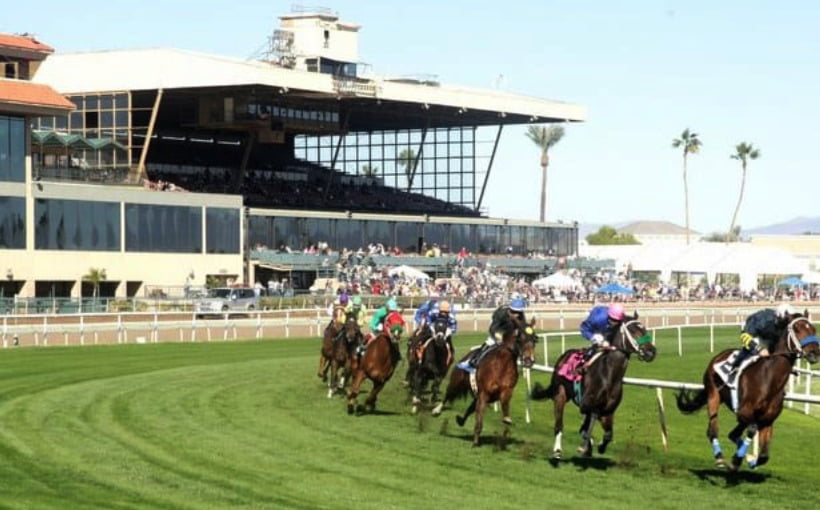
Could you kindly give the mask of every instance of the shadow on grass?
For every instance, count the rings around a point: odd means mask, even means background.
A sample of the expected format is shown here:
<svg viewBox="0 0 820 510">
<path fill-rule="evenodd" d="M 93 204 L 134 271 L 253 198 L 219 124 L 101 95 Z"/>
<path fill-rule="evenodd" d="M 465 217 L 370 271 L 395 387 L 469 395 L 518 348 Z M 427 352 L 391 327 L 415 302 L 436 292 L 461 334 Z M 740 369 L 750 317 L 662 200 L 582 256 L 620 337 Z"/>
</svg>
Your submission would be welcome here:
<svg viewBox="0 0 820 510">
<path fill-rule="evenodd" d="M 712 469 L 690 470 L 690 472 L 696 476 L 702 481 L 709 483 L 714 486 L 734 487 L 743 484 L 761 484 L 772 478 L 771 474 L 758 472 L 744 471 L 731 472 L 724 469 L 710 468 Z"/>
<path fill-rule="evenodd" d="M 589 469 L 592 469 L 600 471 L 605 471 L 615 466 L 616 462 L 609 458 L 597 457 L 571 457 L 559 459 L 551 458 L 548 461 L 553 468 L 558 468 L 562 465 L 572 465 L 580 471 L 585 471 Z"/>
</svg>

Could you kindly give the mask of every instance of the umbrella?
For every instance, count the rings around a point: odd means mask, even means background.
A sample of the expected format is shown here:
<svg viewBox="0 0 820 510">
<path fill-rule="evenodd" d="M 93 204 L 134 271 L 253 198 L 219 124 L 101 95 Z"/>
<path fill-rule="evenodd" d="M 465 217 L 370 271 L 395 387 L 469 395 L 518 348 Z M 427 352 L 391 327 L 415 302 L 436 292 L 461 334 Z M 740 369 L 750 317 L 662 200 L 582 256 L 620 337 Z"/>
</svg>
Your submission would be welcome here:
<svg viewBox="0 0 820 510">
<path fill-rule="evenodd" d="M 558 272 L 543 278 L 532 281 L 532 286 L 538 288 L 544 288 L 555 287 L 559 289 L 570 289 L 580 286 L 579 282 L 575 279 L 565 274 Z"/>
<path fill-rule="evenodd" d="M 804 286 L 807 284 L 800 277 L 792 276 L 779 281 L 777 285 L 788 286 Z"/>
<path fill-rule="evenodd" d="M 609 283 L 597 289 L 596 293 L 619 294 L 633 294 L 634 292 L 631 288 L 625 287 L 620 285 L 616 283 Z"/>
<path fill-rule="evenodd" d="M 393 268 L 388 271 L 388 274 L 392 276 L 404 274 L 403 275 L 409 278 L 418 279 L 429 279 L 429 275 L 415 268 L 405 265 L 401 265 Z"/>
</svg>

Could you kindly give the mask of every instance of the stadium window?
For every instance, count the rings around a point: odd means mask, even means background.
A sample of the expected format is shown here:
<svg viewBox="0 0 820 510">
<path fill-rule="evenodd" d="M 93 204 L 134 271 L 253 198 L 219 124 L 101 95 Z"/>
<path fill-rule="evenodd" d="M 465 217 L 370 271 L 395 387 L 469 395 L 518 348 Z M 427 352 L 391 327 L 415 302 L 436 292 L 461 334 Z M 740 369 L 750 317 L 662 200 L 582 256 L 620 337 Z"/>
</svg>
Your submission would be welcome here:
<svg viewBox="0 0 820 510">
<path fill-rule="evenodd" d="M 119 110 L 114 113 L 115 126 L 119 128 L 124 128 L 128 126 L 128 112 L 124 110 Z"/>
<path fill-rule="evenodd" d="M 113 109 L 114 100 L 113 95 L 107 94 L 100 96 L 100 109 L 109 109 L 107 110 Z"/>
<path fill-rule="evenodd" d="M 88 95 L 85 99 L 85 106 L 86 110 L 97 110 L 99 103 L 99 97 L 96 95 Z"/>
<path fill-rule="evenodd" d="M 114 107 L 117 109 L 128 109 L 128 94 L 116 94 L 114 97 Z"/>
<path fill-rule="evenodd" d="M 4 70 L 3 77 L 10 79 L 18 79 L 19 75 L 18 62 L 4 62 Z"/>
<path fill-rule="evenodd" d="M 84 100 L 82 96 L 71 96 L 69 99 L 75 106 L 78 110 L 80 110 L 84 109 Z"/>
<path fill-rule="evenodd" d="M 112 111 L 103 111 L 100 115 L 100 124 L 102 128 L 112 128 L 114 124 L 114 115 Z"/>
<path fill-rule="evenodd" d="M 84 115 L 86 129 L 91 129 L 99 127 L 99 116 L 98 112 L 94 111 L 86 111 Z"/>
</svg>

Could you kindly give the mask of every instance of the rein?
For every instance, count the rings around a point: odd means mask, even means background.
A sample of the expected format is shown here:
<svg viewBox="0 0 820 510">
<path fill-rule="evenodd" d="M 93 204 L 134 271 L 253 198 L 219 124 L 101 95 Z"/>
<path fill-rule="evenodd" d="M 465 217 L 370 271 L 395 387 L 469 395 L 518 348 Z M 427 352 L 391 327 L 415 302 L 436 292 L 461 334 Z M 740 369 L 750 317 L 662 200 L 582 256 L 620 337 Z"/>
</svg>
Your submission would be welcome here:
<svg viewBox="0 0 820 510">
<path fill-rule="evenodd" d="M 651 337 L 648 332 L 636 339 L 631 333 L 629 329 L 629 326 L 640 322 L 636 318 L 622 324 L 620 328 L 621 335 L 630 343 L 628 344 L 632 347 L 632 351 L 628 351 L 625 349 L 621 349 L 625 352 L 639 352 L 641 346 L 651 342 Z"/>
<path fill-rule="evenodd" d="M 807 317 L 797 317 L 790 322 L 787 327 L 788 335 L 788 351 L 799 353 L 802 348 L 812 343 L 820 343 L 816 335 L 807 335 L 802 341 L 798 339 L 795 326 L 801 322 L 806 322 L 811 328 L 811 323 Z"/>
</svg>

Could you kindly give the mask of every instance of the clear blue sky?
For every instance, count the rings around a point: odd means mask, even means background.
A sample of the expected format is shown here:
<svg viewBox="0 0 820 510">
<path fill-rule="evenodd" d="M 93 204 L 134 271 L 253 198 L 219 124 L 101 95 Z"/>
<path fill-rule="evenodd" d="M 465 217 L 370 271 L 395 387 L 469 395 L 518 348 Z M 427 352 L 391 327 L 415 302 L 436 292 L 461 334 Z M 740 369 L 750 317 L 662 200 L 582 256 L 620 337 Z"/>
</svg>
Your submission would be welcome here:
<svg viewBox="0 0 820 510">
<path fill-rule="evenodd" d="M 814 201 L 820 182 L 816 144 L 820 143 L 820 66 L 820 6 L 810 1 L 513 1 L 336 1 L 321 4 L 338 12 L 343 20 L 361 24 L 359 55 L 378 74 L 435 73 L 443 83 L 490 88 L 503 73 L 502 88 L 511 92 L 584 104 L 589 110 L 587 123 L 568 126 L 565 138 L 551 152 L 548 218 L 594 223 L 612 223 L 639 219 L 684 222 L 681 154 L 671 148 L 671 140 L 688 127 L 700 134 L 703 152 L 689 159 L 691 227 L 706 232 L 727 229 L 741 183 L 739 163 L 728 158 L 737 142 L 748 141 L 761 149 L 762 158 L 752 162 L 738 224 L 750 228 L 802 216 L 820 216 L 820 208 Z M 250 56 L 278 24 L 277 16 L 290 11 L 292 2 L 183 0 L 130 3 L 76 0 L 70 3 L 49 1 L 17 2 L 7 8 L 0 22 L 0 32 L 32 32 L 62 52 L 156 46 L 169 46 L 244 58 Z M 485 200 L 493 216 L 529 219 L 538 218 L 539 150 L 525 137 L 523 128 L 505 129 Z"/>
</svg>

